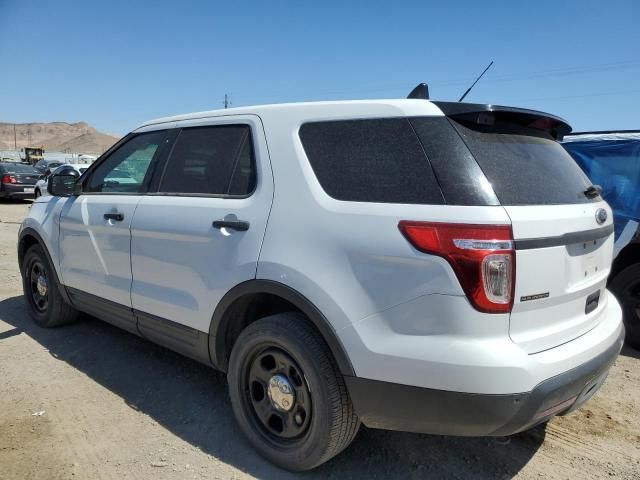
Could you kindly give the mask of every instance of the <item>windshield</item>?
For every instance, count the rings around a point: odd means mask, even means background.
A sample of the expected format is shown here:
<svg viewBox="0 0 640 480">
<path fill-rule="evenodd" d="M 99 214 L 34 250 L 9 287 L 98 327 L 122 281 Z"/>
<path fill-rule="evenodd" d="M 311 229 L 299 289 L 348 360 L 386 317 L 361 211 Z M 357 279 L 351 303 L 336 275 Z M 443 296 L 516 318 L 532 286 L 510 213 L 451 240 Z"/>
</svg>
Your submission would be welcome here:
<svg viewBox="0 0 640 480">
<path fill-rule="evenodd" d="M 499 127 L 465 124 L 452 120 L 451 122 L 461 136 L 492 186 L 501 204 L 506 206 L 525 205 L 575 204 L 601 201 L 600 195 L 590 198 L 583 193 L 592 184 L 589 180 L 558 142 L 538 130 L 526 129 L 521 127 L 513 128 L 503 124 Z"/>
</svg>

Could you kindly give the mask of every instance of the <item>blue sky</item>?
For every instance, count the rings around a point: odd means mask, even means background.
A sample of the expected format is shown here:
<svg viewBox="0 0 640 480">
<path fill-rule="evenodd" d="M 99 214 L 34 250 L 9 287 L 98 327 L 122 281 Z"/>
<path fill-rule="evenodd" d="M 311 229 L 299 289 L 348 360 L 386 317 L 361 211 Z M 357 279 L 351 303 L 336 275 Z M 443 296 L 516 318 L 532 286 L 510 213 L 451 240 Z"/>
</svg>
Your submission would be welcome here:
<svg viewBox="0 0 640 480">
<path fill-rule="evenodd" d="M 229 92 L 233 105 L 331 99 L 404 97 L 419 81 L 429 82 L 432 98 L 455 101 L 491 59 L 496 63 L 465 100 L 519 106 L 548 111 L 565 117 L 577 130 L 640 129 L 640 0 L 578 1 L 459 1 L 317 2 L 241 1 L 44 1 L 0 0 L 0 121 L 87 121 L 101 131 L 122 135 L 144 120 L 165 115 L 220 108 L 224 94 Z"/>
</svg>

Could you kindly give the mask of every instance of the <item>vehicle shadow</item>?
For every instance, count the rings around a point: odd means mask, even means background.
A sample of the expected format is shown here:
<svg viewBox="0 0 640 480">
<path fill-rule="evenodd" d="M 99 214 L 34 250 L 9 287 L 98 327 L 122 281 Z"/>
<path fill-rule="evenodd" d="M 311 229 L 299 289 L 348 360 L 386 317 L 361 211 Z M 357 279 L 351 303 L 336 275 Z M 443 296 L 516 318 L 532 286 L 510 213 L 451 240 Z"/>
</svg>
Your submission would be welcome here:
<svg viewBox="0 0 640 480">
<path fill-rule="evenodd" d="M 480 437 L 476 438 L 446 437 L 362 429 L 350 448 L 333 460 L 311 472 L 296 475 L 281 471 L 257 455 L 243 437 L 234 420 L 228 397 L 225 375 L 105 323 L 88 318 L 76 324 L 54 329 L 42 329 L 30 320 L 22 295 L 0 301 L 0 319 L 16 328 L 0 337 L 0 342 L 19 333 L 24 333 L 42 345 L 56 358 L 67 363 L 120 397 L 131 407 L 148 415 L 181 439 L 224 462 L 259 478 L 271 479 L 296 478 L 356 478 L 369 477 L 496 479 L 512 478 L 525 466 L 544 441 L 545 432 L 544 426 L 507 438 Z"/>
<path fill-rule="evenodd" d="M 627 344 L 625 344 L 622 349 L 620 353 L 622 355 L 633 358 L 640 359 L 640 350 L 635 349 Z"/>
<path fill-rule="evenodd" d="M 12 198 L 6 199 L 6 198 L 0 200 L 3 203 L 7 204 L 11 203 L 16 204 L 29 204 L 33 203 L 33 199 L 31 198 Z"/>
</svg>

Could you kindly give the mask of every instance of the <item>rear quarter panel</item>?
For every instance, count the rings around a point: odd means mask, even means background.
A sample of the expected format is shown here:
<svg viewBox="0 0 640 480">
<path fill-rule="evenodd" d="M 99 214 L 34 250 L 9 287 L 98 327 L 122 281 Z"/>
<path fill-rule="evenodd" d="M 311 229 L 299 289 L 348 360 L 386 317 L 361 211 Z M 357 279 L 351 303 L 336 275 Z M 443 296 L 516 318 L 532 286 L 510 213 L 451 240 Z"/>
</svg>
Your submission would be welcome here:
<svg viewBox="0 0 640 480">
<path fill-rule="evenodd" d="M 263 119 L 267 135 L 274 176 L 274 202 L 258 265 L 257 278 L 277 281 L 293 288 L 310 300 L 327 318 L 340 340 L 347 345 L 349 351 L 376 348 L 363 346 L 358 335 L 349 333 L 357 322 L 373 319 L 374 315 L 424 296 L 424 308 L 429 308 L 430 301 L 440 302 L 442 296 L 456 297 L 467 303 L 464 293 L 447 260 L 419 252 L 410 245 L 398 229 L 399 220 L 414 220 L 495 224 L 509 224 L 509 219 L 502 207 L 480 207 L 392 204 L 338 201 L 328 196 L 319 184 L 309 163 L 298 135 L 299 126 L 309 120 L 304 111 L 288 111 L 286 118 L 266 114 Z M 400 335 L 414 335 L 418 337 L 441 334 L 448 329 L 464 335 L 465 325 L 446 325 L 447 319 L 437 315 L 417 315 L 414 309 L 395 309 L 390 328 Z M 320 113 L 321 119 L 350 118 L 363 114 L 334 110 L 331 115 Z M 495 316 L 500 325 L 495 329 L 506 337 L 508 333 L 508 315 Z M 392 109 L 369 115 L 379 117 L 406 116 L 407 112 Z M 435 115 L 425 102 L 425 111 L 412 114 Z M 353 357 L 356 373 L 363 371 Z M 478 329 L 468 321 L 469 331 Z"/>
</svg>

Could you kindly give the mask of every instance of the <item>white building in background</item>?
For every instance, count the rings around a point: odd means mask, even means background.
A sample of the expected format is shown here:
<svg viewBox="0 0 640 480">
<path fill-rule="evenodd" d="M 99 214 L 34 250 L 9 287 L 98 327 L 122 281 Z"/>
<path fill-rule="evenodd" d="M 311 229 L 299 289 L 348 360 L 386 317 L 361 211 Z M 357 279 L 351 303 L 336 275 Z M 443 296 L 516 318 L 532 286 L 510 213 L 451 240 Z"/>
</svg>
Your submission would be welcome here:
<svg viewBox="0 0 640 480">
<path fill-rule="evenodd" d="M 18 162 L 22 161 L 20 156 L 19 151 L 11 150 L 2 150 L 4 151 L 0 151 L 0 161 L 5 162 Z"/>
<path fill-rule="evenodd" d="M 68 157 L 67 159 L 67 163 L 74 164 L 90 164 L 94 162 L 97 158 L 96 156 L 85 154 L 72 154 L 72 157 Z"/>
<path fill-rule="evenodd" d="M 57 161 L 61 163 L 78 164 L 86 164 L 88 165 L 94 162 L 97 158 L 97 156 L 87 154 L 50 151 L 45 150 L 43 158 L 48 161 Z M 0 162 L 20 162 L 25 161 L 19 150 L 0 150 Z"/>
<path fill-rule="evenodd" d="M 44 156 L 45 160 L 54 160 L 65 163 L 74 164 L 90 164 L 94 162 L 97 158 L 96 156 L 85 154 L 45 151 Z"/>
</svg>

